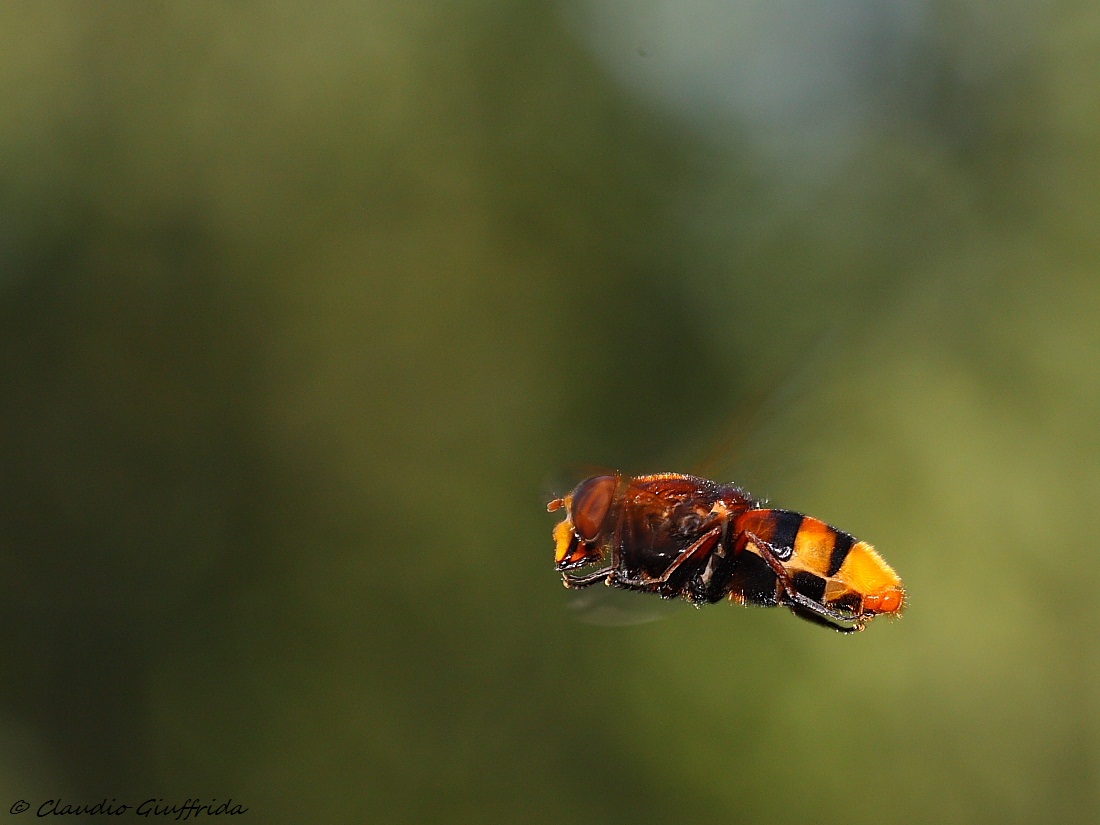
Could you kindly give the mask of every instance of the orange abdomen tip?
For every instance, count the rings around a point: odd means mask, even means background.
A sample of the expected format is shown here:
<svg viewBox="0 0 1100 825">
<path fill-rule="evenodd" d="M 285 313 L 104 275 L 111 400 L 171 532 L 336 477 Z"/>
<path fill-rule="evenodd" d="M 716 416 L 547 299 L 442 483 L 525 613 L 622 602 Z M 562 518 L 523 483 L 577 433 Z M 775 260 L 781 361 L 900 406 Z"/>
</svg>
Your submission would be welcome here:
<svg viewBox="0 0 1100 825">
<path fill-rule="evenodd" d="M 904 592 L 899 589 L 892 589 L 883 592 L 864 596 L 863 605 L 865 611 L 877 613 L 898 614 L 905 603 Z"/>
</svg>

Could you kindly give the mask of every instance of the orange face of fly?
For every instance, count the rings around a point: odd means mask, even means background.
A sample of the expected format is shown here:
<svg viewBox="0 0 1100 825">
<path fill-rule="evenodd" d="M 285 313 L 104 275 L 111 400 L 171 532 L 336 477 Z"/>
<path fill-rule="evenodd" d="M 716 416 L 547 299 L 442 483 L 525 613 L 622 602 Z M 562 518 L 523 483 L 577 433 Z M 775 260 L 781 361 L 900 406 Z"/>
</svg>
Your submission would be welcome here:
<svg viewBox="0 0 1100 825">
<path fill-rule="evenodd" d="M 555 559 L 558 570 L 573 569 L 599 560 L 602 554 L 597 540 L 608 519 L 619 479 L 614 476 L 598 476 L 583 481 L 568 495 L 562 499 L 555 499 L 546 506 L 552 512 L 565 507 L 567 517 L 555 527 L 554 534 L 556 548 Z"/>
</svg>

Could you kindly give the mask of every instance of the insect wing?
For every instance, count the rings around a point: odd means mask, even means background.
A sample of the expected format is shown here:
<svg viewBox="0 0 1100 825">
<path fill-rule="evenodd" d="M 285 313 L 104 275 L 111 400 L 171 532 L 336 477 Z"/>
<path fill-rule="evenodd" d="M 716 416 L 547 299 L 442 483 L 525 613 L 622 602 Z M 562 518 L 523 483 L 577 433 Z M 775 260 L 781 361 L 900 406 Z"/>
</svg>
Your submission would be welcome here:
<svg viewBox="0 0 1100 825">
<path fill-rule="evenodd" d="M 607 587 L 596 586 L 583 590 L 567 591 L 566 606 L 575 620 L 585 624 L 612 627 L 634 626 L 664 619 L 688 608 L 688 603 L 681 599 L 661 599 L 649 594 Z"/>
</svg>

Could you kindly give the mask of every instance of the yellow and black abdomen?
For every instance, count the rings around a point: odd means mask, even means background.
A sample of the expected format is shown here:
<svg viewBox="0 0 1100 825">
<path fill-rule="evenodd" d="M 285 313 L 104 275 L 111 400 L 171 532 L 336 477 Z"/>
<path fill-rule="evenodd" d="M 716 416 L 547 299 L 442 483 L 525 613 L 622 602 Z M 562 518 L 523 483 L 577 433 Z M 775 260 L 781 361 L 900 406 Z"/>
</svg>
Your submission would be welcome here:
<svg viewBox="0 0 1100 825">
<path fill-rule="evenodd" d="M 739 534 L 750 534 L 771 545 L 772 550 L 789 574 L 797 590 L 812 599 L 827 605 L 847 608 L 859 615 L 899 612 L 904 604 L 904 594 L 899 577 L 870 545 L 817 519 L 793 511 L 766 509 L 745 511 L 737 520 L 735 528 Z M 747 549 L 755 549 L 749 539 Z"/>
</svg>

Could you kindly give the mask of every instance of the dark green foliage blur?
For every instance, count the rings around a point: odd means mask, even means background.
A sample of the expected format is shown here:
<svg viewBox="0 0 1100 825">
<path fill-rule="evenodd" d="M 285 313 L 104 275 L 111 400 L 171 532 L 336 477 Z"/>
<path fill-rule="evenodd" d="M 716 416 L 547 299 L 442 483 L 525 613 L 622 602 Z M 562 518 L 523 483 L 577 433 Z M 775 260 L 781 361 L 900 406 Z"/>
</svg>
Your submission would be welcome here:
<svg viewBox="0 0 1100 825">
<path fill-rule="evenodd" d="M 249 807 L 244 823 L 977 823 L 1096 822 L 1100 814 L 1100 554 L 1093 525 L 1100 460 L 1100 17 L 1089 3 L 989 6 L 961 1 L 926 5 L 920 38 L 857 92 L 868 112 L 824 174 L 768 157 L 747 116 L 699 124 L 615 76 L 577 3 L 47 3 L 4 6 L 0 19 L 0 808 L 61 798 L 69 804 L 230 799 Z M 905 579 L 910 610 L 848 639 L 775 611 L 722 605 L 622 627 L 579 622 L 552 566 L 551 517 L 543 506 L 593 469 L 707 471 L 871 540 Z M 673 65 L 690 56 L 640 43 L 629 59 Z"/>
</svg>

